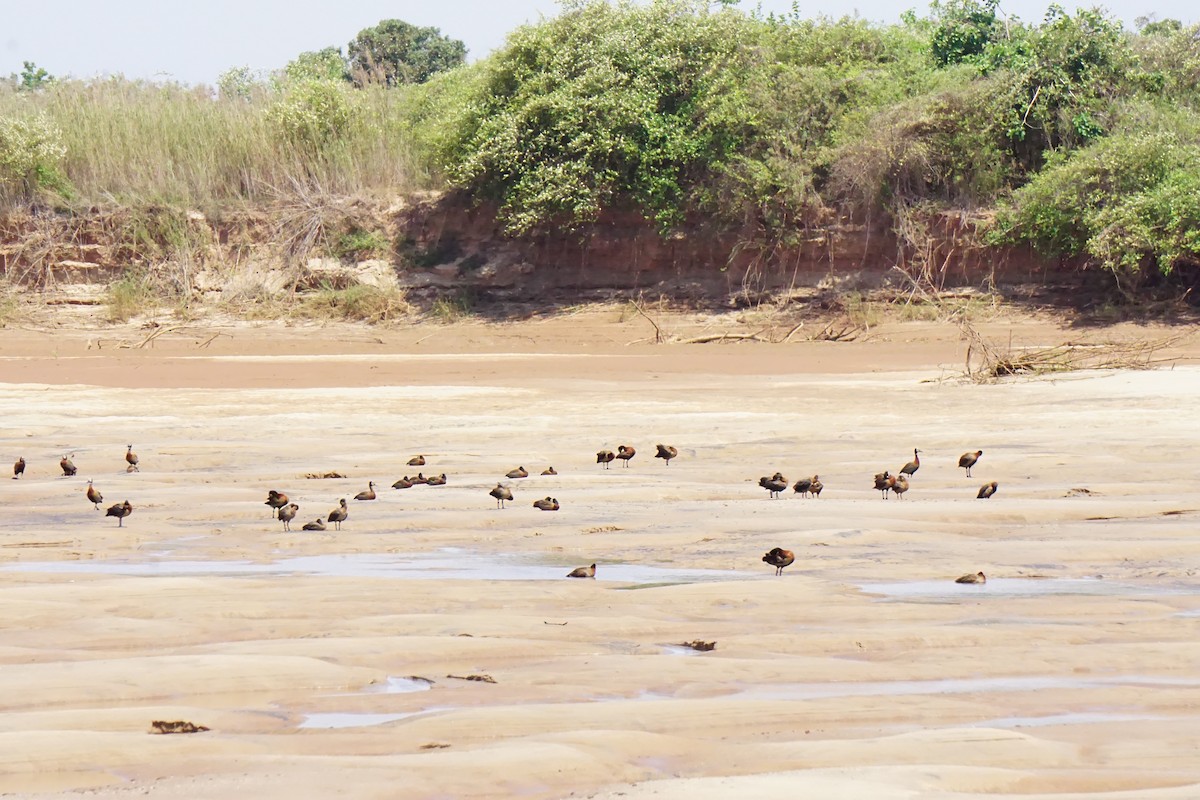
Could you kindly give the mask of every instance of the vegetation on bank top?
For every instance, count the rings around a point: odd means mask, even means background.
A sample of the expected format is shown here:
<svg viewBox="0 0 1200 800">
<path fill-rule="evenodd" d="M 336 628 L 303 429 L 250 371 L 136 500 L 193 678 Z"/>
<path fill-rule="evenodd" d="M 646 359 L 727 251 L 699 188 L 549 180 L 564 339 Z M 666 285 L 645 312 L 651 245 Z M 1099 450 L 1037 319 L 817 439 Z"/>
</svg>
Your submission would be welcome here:
<svg viewBox="0 0 1200 800">
<path fill-rule="evenodd" d="M 0 93 L 0 200 L 7 204 L 164 204 L 209 210 L 232 202 L 261 203 L 305 192 L 390 195 L 424 189 L 456 188 L 495 203 L 509 232 L 584 227 L 606 210 L 629 210 L 656 221 L 664 231 L 697 217 L 755 232 L 763 242 L 782 243 L 838 215 L 852 214 L 908 231 L 913 216 L 961 209 L 986 222 L 984 234 L 994 244 L 1026 242 L 1053 256 L 1087 259 L 1128 280 L 1200 264 L 1200 26 L 1147 18 L 1132 32 L 1098 10 L 1069 13 L 1054 5 L 1038 23 L 1001 17 L 993 0 L 935 0 L 923 17 L 910 12 L 897 23 L 757 14 L 695 0 L 655 0 L 645 3 L 563 0 L 558 16 L 516 29 L 493 55 L 467 66 L 462 43 L 393 19 L 363 31 L 348 47 L 303 54 L 277 74 L 262 76 L 232 68 L 213 89 L 121 80 L 56 80 L 32 63 Z"/>
</svg>

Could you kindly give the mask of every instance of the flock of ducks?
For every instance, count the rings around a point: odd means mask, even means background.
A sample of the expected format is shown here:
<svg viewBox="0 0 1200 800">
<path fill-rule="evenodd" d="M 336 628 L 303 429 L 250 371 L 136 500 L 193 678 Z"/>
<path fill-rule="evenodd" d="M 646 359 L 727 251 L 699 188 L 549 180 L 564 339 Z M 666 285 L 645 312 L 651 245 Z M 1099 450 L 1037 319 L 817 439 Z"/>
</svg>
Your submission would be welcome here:
<svg viewBox="0 0 1200 800">
<path fill-rule="evenodd" d="M 111 505 L 106 512 L 106 517 L 116 517 L 118 521 L 118 526 L 123 528 L 123 519 L 132 513 L 133 507 L 129 501 Z M 63 477 L 74 477 L 77 473 L 77 468 L 73 461 L 75 453 L 64 454 L 60 460 L 59 464 Z M 100 505 L 103 501 L 103 497 L 100 491 L 94 487 L 93 481 L 88 479 L 85 495 L 88 501 L 94 504 L 95 510 L 100 510 Z M 139 472 L 139 458 L 132 450 L 132 444 L 128 444 L 124 458 L 126 465 L 126 472 Z M 17 459 L 13 467 L 13 479 L 18 480 L 25 473 L 27 465 L 23 456 Z"/>
<path fill-rule="evenodd" d="M 886 500 L 890 492 L 900 500 L 910 488 L 909 480 L 921 468 L 920 449 L 914 448 L 912 461 L 907 463 L 894 475 L 886 470 L 874 475 L 874 487 Z M 285 493 L 271 489 L 264 504 L 270 506 L 272 515 L 283 523 L 284 531 L 291 531 L 291 524 L 300 509 Z M 339 531 L 349 515 L 348 501 L 344 497 L 328 514 L 302 526 L 303 531 L 325 531 L 329 522 Z M 633 446 L 621 444 L 615 452 L 605 449 L 596 452 L 596 463 L 607 469 L 614 460 L 621 460 L 626 468 L 637 452 Z M 391 485 L 395 489 L 407 489 L 417 485 L 441 486 L 447 483 L 447 474 L 427 477 L 420 472 L 414 477 L 404 476 Z M 761 560 L 775 567 L 777 576 L 796 559 L 792 551 L 777 547 L 766 553 Z M 792 486 L 793 492 L 805 498 L 819 498 L 824 486 L 817 475 L 796 481 Z M 759 478 L 759 485 L 768 490 L 770 498 L 778 498 L 789 487 L 789 481 L 779 472 Z M 499 482 L 489 492 L 500 510 L 515 498 L 510 488 Z M 119 528 L 134 509 L 131 503 L 127 500 L 107 508 L 106 516 L 117 517 Z M 967 478 L 982 455 L 982 450 L 964 452 L 958 459 L 958 467 L 965 469 Z M 678 455 L 677 447 L 657 443 L 655 458 L 662 459 L 667 467 Z M 89 478 L 86 489 L 86 499 L 99 511 L 104 497 Z M 534 501 L 532 506 L 542 511 L 558 511 L 561 507 L 558 499 L 549 496 Z M 77 471 L 73 454 L 63 455 L 59 464 L 64 477 L 76 476 Z M 139 460 L 129 443 L 124 457 L 127 472 L 139 472 Z M 566 576 L 572 578 L 595 578 L 596 568 L 594 564 L 576 568 Z M 369 480 L 367 489 L 355 495 L 354 500 L 367 502 L 378 499 L 374 482 Z M 970 584 L 986 583 L 986 576 L 980 571 L 958 577 L 955 583 Z M 989 499 L 997 492 L 998 482 L 991 481 L 980 486 L 976 498 Z M 508 471 L 504 476 L 512 481 L 527 478 L 531 473 L 522 465 Z M 19 457 L 13 465 L 13 480 L 21 478 L 27 467 L 24 457 Z M 415 455 L 407 461 L 408 466 L 421 467 L 427 464 L 425 455 Z M 558 475 L 551 465 L 539 473 L 544 476 Z"/>
<path fill-rule="evenodd" d="M 894 475 L 888 470 L 874 474 L 874 488 L 881 492 L 882 499 L 887 499 L 890 493 L 901 499 L 910 489 L 909 479 L 914 476 L 921 467 L 920 450 L 914 447 L 912 460 L 907 463 Z M 776 547 L 766 553 L 761 560 L 776 568 L 776 575 L 782 575 L 783 569 L 794 562 L 795 557 L 792 551 Z M 781 473 L 777 472 L 770 476 L 764 476 L 759 479 L 759 485 L 768 490 L 770 498 L 779 498 L 788 485 L 787 479 Z M 802 478 L 793 485 L 794 492 L 804 497 L 819 497 L 823 486 L 817 474 L 809 478 Z M 971 470 L 983 454 L 982 450 L 964 452 L 958 459 L 958 467 L 965 469 L 967 478 L 971 477 Z M 986 584 L 986 575 L 980 571 L 958 577 L 955 582 L 962 584 Z M 977 499 L 990 499 L 998 490 L 998 482 L 990 481 L 981 486 L 976 494 Z"/>
</svg>

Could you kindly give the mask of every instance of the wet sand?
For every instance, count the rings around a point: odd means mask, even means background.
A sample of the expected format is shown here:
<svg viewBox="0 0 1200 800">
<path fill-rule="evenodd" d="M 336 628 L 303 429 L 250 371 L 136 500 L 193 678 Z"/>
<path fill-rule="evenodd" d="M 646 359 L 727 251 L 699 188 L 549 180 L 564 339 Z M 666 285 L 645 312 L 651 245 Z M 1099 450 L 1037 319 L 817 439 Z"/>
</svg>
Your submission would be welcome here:
<svg viewBox="0 0 1200 800">
<path fill-rule="evenodd" d="M 24 797 L 485 797 L 1028 797 L 1185 798 L 1200 796 L 1200 546 L 1194 478 L 1200 471 L 1200 420 L 1192 411 L 1200 384 L 1194 343 L 1172 370 L 1079 373 L 981 386 L 953 379 L 965 356 L 954 330 L 928 322 L 891 326 L 867 341 L 652 345 L 648 323 L 605 312 L 517 324 L 395 328 L 232 328 L 206 344 L 212 329 L 177 330 L 138 350 L 139 330 L 5 331 L 0 350 L 0 457 L 29 462 L 22 480 L 0 480 L 7 522 L 0 536 L 0 679 L 0 791 Z M 903 500 L 881 500 L 870 475 L 908 462 L 916 446 L 923 462 Z M 822 498 L 769 497 L 756 480 L 778 470 L 791 480 L 821 474 Z M 994 322 L 994 332 L 1052 343 L 1073 335 L 1041 322 Z M 122 528 L 83 497 L 90 477 L 109 505 L 129 499 L 135 509 Z M 301 507 L 288 533 L 264 504 L 268 488 L 284 492 Z M 351 511 L 341 531 L 301 532 L 301 525 L 334 508 L 345 497 Z M 392 490 L 392 481 L 417 472 L 448 475 L 447 486 Z M 187 720 L 212 730 L 189 735 L 152 735 L 152 720 Z M 636 445 L 630 467 L 600 468 L 595 451 Z M 780 578 L 761 556 L 776 545 L 796 552 Z M 516 499 L 501 511 L 487 491 L 500 480 Z M 975 448 L 985 452 L 968 479 L 956 459 Z M 652 457 L 657 441 L 680 448 L 669 467 Z M 597 579 L 567 580 L 568 570 L 596 562 Z M 61 478 L 57 459 L 72 452 L 79 475 Z M 560 499 L 560 512 L 540 512 L 530 504 L 545 495 Z M 989 583 L 957 586 L 954 577 L 982 569 Z M 995 479 L 1001 488 L 990 501 L 974 498 L 980 484 Z M 142 470 L 128 475 L 122 456 L 132 442 Z M 377 501 L 350 500 L 375 480 Z M 717 642 L 711 653 L 679 646 L 696 640 Z M 681 317 L 675 330 L 711 330 Z M 531 478 L 502 477 L 520 464 Z"/>
</svg>

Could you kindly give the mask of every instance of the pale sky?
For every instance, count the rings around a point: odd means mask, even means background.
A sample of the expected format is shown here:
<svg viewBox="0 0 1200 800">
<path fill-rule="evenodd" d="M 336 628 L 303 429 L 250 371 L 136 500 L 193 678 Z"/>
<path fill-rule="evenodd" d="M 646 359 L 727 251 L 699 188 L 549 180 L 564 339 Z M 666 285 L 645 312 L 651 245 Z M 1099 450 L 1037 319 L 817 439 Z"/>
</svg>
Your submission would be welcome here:
<svg viewBox="0 0 1200 800">
<path fill-rule="evenodd" d="M 521 24 L 558 13 L 556 0 L 354 0 L 333 3 L 329 0 L 37 0 L 0 0 L 0 77 L 21 71 L 22 61 L 32 61 L 54 75 L 86 78 L 117 73 L 132 78 L 214 84 L 218 76 L 230 67 L 245 66 L 258 70 L 279 69 L 301 52 L 331 46 L 343 47 L 362 29 L 389 18 L 398 18 L 416 25 L 438 27 L 446 35 L 465 41 L 471 61 L 482 57 L 503 44 L 506 35 Z M 801 14 L 838 16 L 855 14 L 874 21 L 895 22 L 904 10 L 914 8 L 923 14 L 928 8 L 927 0 L 849 0 L 800 0 Z M 1159 19 L 1176 17 L 1188 25 L 1200 20 L 1200 5 L 1193 0 L 1114 0 L 1100 5 L 1132 27 L 1135 17 L 1152 13 Z M 1048 0 L 1002 0 L 1001 11 L 1028 21 L 1042 20 Z M 742 0 L 740 8 L 786 13 L 792 8 L 792 0 Z M 1068 12 L 1095 3 L 1061 0 Z"/>
</svg>

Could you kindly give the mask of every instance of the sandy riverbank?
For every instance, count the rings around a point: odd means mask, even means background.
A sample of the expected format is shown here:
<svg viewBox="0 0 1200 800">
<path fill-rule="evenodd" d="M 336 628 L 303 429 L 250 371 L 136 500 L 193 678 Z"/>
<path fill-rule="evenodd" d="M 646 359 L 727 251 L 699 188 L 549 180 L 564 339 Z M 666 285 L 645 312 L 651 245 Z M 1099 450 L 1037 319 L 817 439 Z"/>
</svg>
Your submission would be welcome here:
<svg viewBox="0 0 1200 800">
<path fill-rule="evenodd" d="M 645 343 L 648 323 L 604 312 L 518 324 L 399 329 L 249 327 L 174 331 L 137 350 L 138 331 L 7 330 L 0 349 L 0 456 L 27 458 L 27 475 L 0 483 L 9 518 L 0 538 L 0 679 L 0 791 L 27 797 L 360 797 L 1036 797 L 1179 798 L 1200 796 L 1200 561 L 1194 479 L 1200 468 L 1196 345 L 1180 346 L 1175 369 L 1073 374 L 980 387 L 952 378 L 964 356 L 955 331 L 931 322 L 891 326 L 865 341 L 663 345 Z M 826 489 L 820 500 L 769 499 L 756 478 L 779 470 L 792 480 L 819 472 Z M 923 462 L 905 499 L 882 501 L 869 476 L 906 463 L 917 446 Z M 301 533 L 299 527 L 372 481 L 380 499 L 354 502 L 342 532 Z M 449 485 L 391 490 L 417 452 Z M 1067 334 L 1045 323 L 993 322 L 994 333 L 1056 342 Z M 83 498 L 90 478 L 110 504 L 129 499 L 136 509 L 122 528 Z M 301 508 L 290 533 L 262 505 L 269 488 L 285 491 Z M 629 468 L 599 469 L 593 453 L 624 443 L 639 449 Z M 182 719 L 212 728 L 195 735 L 150 735 L 150 721 Z M 797 559 L 778 579 L 760 557 L 775 545 L 795 550 Z M 955 465 L 962 451 L 985 450 L 970 480 Z M 486 493 L 501 479 L 517 498 L 502 511 Z M 983 587 L 955 586 L 953 577 L 982 569 L 992 579 Z M 568 569 L 595 561 L 598 580 L 566 580 Z M 680 448 L 669 468 L 651 457 L 658 441 Z M 561 512 L 539 513 L 530 503 L 549 494 L 561 500 Z M 127 475 L 121 455 L 133 442 L 142 472 Z M 57 460 L 73 452 L 78 477 L 60 478 Z M 706 654 L 673 646 L 698 639 L 718 643 Z M 975 500 L 980 483 L 999 481 L 993 500 Z M 705 330 L 706 322 L 679 318 L 676 330 Z M 501 478 L 520 464 L 534 477 Z M 489 675 L 495 683 L 447 677 Z"/>
</svg>

